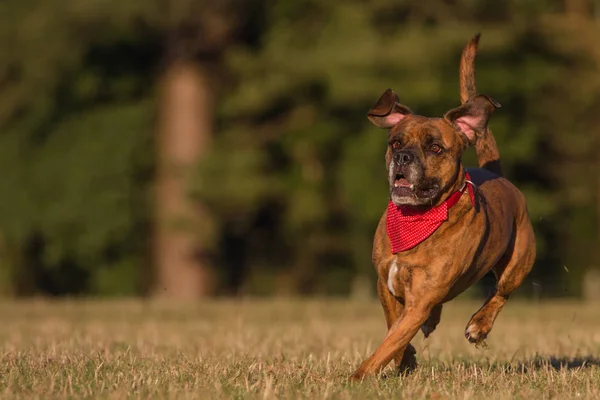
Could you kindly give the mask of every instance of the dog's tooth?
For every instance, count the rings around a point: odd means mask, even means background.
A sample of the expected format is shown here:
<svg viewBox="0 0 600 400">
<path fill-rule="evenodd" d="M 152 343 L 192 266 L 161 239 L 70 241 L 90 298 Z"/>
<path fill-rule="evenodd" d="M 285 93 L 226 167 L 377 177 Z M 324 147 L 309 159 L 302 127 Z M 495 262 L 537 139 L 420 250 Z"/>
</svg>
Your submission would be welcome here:
<svg viewBox="0 0 600 400">
<path fill-rule="evenodd" d="M 414 189 L 414 184 L 411 184 L 410 187 L 411 190 Z"/>
</svg>

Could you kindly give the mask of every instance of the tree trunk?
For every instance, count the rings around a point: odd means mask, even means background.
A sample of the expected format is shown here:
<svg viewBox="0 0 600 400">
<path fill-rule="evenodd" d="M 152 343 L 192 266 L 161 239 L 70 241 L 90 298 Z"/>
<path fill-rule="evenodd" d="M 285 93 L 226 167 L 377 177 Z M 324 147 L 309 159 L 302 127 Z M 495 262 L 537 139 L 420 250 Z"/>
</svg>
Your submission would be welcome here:
<svg viewBox="0 0 600 400">
<path fill-rule="evenodd" d="M 589 0 L 564 0 L 565 13 L 570 16 L 583 17 L 588 18 L 591 13 L 591 9 L 590 5 Z"/>
<path fill-rule="evenodd" d="M 195 233 L 203 216 L 204 210 L 197 204 L 192 203 L 188 195 L 188 186 L 195 163 L 206 151 L 212 135 L 213 123 L 214 100 L 209 71 L 193 61 L 175 61 L 167 69 L 162 79 L 160 90 L 157 174 L 157 183 L 155 203 L 156 230 L 155 235 L 155 265 L 157 269 L 155 292 L 156 296 L 182 300 L 193 300 L 212 294 L 214 287 L 213 270 Z"/>
</svg>

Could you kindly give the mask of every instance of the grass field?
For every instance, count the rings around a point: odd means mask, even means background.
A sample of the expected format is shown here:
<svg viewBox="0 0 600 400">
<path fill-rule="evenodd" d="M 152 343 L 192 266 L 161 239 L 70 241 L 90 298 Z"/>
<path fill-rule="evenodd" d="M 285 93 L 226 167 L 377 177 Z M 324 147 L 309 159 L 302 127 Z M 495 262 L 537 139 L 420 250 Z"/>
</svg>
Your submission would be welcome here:
<svg viewBox="0 0 600 400">
<path fill-rule="evenodd" d="M 446 305 L 438 330 L 426 341 L 420 333 L 414 342 L 420 367 L 410 376 L 397 377 L 390 365 L 379 379 L 356 384 L 347 383 L 346 378 L 363 358 L 377 346 L 385 333 L 385 323 L 378 303 L 331 300 L 296 301 L 292 300 L 246 301 L 209 302 L 193 306 L 184 306 L 126 301 L 43 302 L 39 301 L 0 303 L 0 397 L 5 398 L 309 398 L 529 398 L 600 398 L 600 305 L 589 303 L 524 303 L 511 300 L 500 315 L 484 349 L 476 349 L 462 336 L 466 322 L 481 303 L 459 301 Z"/>
</svg>

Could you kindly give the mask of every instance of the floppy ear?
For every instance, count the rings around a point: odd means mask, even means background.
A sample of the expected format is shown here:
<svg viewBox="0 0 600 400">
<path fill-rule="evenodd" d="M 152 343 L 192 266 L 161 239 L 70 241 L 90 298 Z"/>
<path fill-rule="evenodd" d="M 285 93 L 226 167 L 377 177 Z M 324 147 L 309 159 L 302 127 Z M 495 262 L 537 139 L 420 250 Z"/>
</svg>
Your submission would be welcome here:
<svg viewBox="0 0 600 400">
<path fill-rule="evenodd" d="M 380 98 L 375 105 L 371 108 L 367 114 L 367 116 L 373 124 L 381 128 L 390 128 L 395 125 L 407 115 L 413 112 L 407 107 L 398 102 L 398 96 L 394 93 L 392 89 L 387 89 Z"/>
<path fill-rule="evenodd" d="M 491 98 L 485 95 L 478 95 L 469 100 L 461 106 L 447 112 L 443 117 L 453 125 L 459 132 L 465 136 L 469 144 L 474 145 L 478 137 L 483 135 L 487 128 L 489 118 L 495 109 L 500 107 L 500 104 Z"/>
</svg>

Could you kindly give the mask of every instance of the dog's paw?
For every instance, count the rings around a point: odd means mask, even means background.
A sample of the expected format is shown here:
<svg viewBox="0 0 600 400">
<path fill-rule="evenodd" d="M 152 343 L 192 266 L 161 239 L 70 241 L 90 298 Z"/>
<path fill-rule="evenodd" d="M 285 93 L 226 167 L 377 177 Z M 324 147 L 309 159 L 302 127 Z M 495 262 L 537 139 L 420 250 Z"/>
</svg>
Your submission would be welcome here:
<svg viewBox="0 0 600 400">
<path fill-rule="evenodd" d="M 358 372 L 355 372 L 351 375 L 348 377 L 348 381 L 352 383 L 359 383 L 363 381 L 364 379 L 364 375 L 363 375 L 357 371 Z"/>
<path fill-rule="evenodd" d="M 434 332 L 441 319 L 442 305 L 440 304 L 434 307 L 431 311 L 426 321 L 422 324 L 420 328 L 423 333 L 425 338 L 428 338 L 429 335 Z"/>
<path fill-rule="evenodd" d="M 407 375 L 413 372 L 418 366 L 416 355 L 416 351 L 412 347 L 406 350 L 401 361 L 397 366 L 397 370 L 398 374 L 403 375 Z"/>
<path fill-rule="evenodd" d="M 426 322 L 425 324 L 421 325 L 421 330 L 424 335 L 425 338 L 429 338 L 428 337 L 431 333 L 435 331 L 436 327 L 437 326 L 429 324 Z"/>
<path fill-rule="evenodd" d="M 488 335 L 489 331 L 482 328 L 478 323 L 472 323 L 468 325 L 465 331 L 465 336 L 468 341 L 475 344 L 477 348 L 481 346 L 485 348 L 487 346 L 484 342 Z"/>
<path fill-rule="evenodd" d="M 348 382 L 353 383 L 360 383 L 368 379 L 376 378 L 376 375 L 371 372 L 365 371 L 361 368 L 359 368 L 353 373 L 348 377 Z"/>
</svg>

